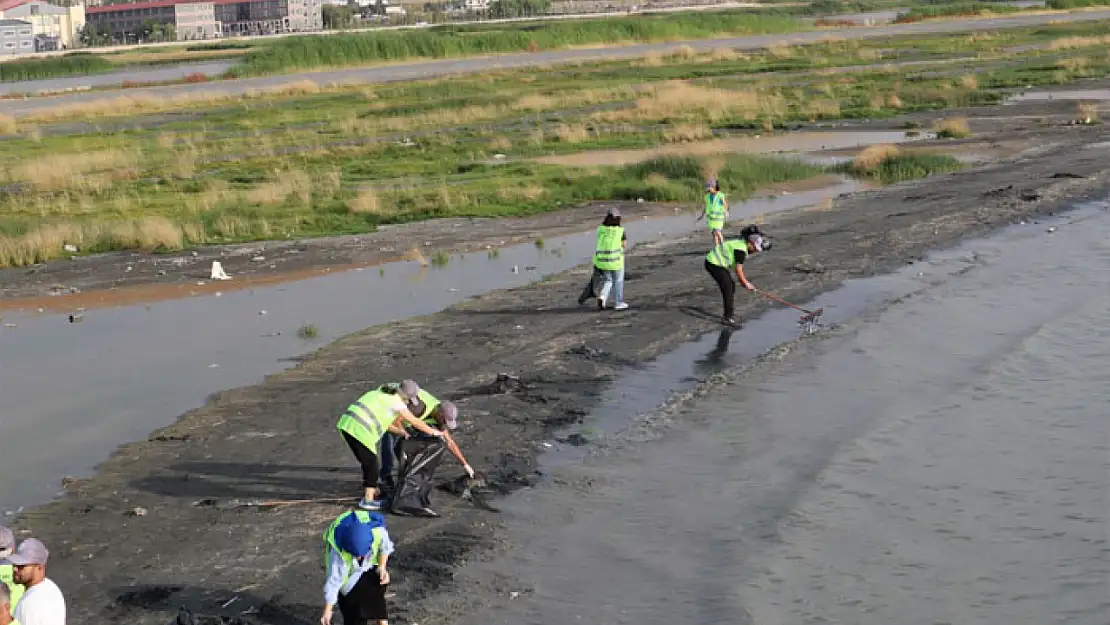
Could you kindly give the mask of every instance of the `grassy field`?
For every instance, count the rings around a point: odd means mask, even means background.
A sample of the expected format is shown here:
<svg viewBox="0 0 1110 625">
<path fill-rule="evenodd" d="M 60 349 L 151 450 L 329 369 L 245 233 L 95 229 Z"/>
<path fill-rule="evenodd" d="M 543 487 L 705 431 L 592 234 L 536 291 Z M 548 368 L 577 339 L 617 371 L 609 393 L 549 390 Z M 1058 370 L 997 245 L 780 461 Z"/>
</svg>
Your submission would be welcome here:
<svg viewBox="0 0 1110 625">
<path fill-rule="evenodd" d="M 623 18 L 589 19 L 516 24 L 461 26 L 444 26 L 430 29 L 287 38 L 271 41 L 251 51 L 232 71 L 235 75 L 261 75 L 329 67 L 340 67 L 386 61 L 459 57 L 496 53 L 563 49 L 577 46 L 626 44 L 688 39 L 701 39 L 731 35 L 796 32 L 808 28 L 804 22 L 773 12 L 756 12 L 746 10 L 645 15 Z"/>
<path fill-rule="evenodd" d="M 1000 102 L 1009 88 L 1060 83 L 1110 72 L 1106 22 L 954 36 L 934 36 L 860 42 L 836 41 L 743 54 L 723 48 L 703 55 L 684 47 L 630 61 L 582 64 L 547 70 L 518 70 L 376 86 L 324 86 L 301 82 L 246 96 L 192 96 L 179 100 L 112 100 L 39 113 L 27 119 L 0 118 L 0 187 L 5 195 L 0 216 L 0 265 L 21 265 L 65 256 L 64 244 L 76 245 L 84 252 L 120 249 L 176 250 L 189 245 L 363 232 L 384 224 L 447 216 L 506 216 L 548 211 L 593 200 L 635 199 L 697 202 L 702 177 L 715 171 L 738 201 L 765 184 L 811 177 L 821 170 L 797 161 L 749 156 L 661 159 L 624 167 L 567 167 L 538 163 L 536 157 L 600 149 L 637 148 L 797 127 L 819 120 L 890 117 L 904 112 Z M 844 169 L 853 175 L 888 182 L 952 169 L 952 159 L 890 153 L 869 167 Z M 964 131 L 955 119 L 945 126 L 955 136 Z"/>
</svg>

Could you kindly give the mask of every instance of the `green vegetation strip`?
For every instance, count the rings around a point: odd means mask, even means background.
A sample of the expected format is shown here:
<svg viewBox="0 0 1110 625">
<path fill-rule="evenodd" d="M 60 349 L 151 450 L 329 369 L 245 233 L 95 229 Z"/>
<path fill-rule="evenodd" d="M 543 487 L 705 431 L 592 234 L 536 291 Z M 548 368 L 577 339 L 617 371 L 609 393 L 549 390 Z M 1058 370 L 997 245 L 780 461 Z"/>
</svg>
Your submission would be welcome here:
<svg viewBox="0 0 1110 625">
<path fill-rule="evenodd" d="M 739 11 L 645 15 L 623 18 L 564 20 L 518 24 L 462 26 L 444 26 L 425 29 L 284 38 L 267 43 L 251 51 L 232 71 L 235 75 L 263 75 L 326 67 L 339 67 L 377 62 L 423 58 L 446 58 L 497 53 L 563 49 L 575 46 L 641 43 L 686 39 L 701 39 L 730 35 L 796 32 L 808 29 L 803 22 L 787 16 Z"/>
<path fill-rule="evenodd" d="M 697 160 L 672 155 L 618 168 L 595 159 L 594 150 L 642 148 L 798 127 L 819 120 L 892 117 L 903 113 L 1001 102 L 1008 90 L 1110 74 L 1105 22 L 985 33 L 786 46 L 744 55 L 723 49 L 701 54 L 679 49 L 674 54 L 546 70 L 514 70 L 409 83 L 327 88 L 297 82 L 271 95 L 194 101 L 122 100 L 21 120 L 0 119 L 0 202 L 0 265 L 20 265 L 63 256 L 66 243 L 86 252 L 120 249 L 174 250 L 193 245 L 372 231 L 377 225 L 448 216 L 507 216 L 549 211 L 594 200 L 637 199 L 697 203 L 702 177 L 714 170 L 739 200 L 763 185 L 811 177 L 823 170 L 793 160 L 723 155 Z M 942 157 L 904 156 L 884 163 L 873 156 L 869 166 L 856 166 L 851 174 L 887 182 L 948 170 L 955 163 Z M 957 119 L 932 128 L 954 138 L 969 132 Z M 891 65 L 909 61 L 929 61 L 910 67 Z"/>
<path fill-rule="evenodd" d="M 110 71 L 118 68 L 102 56 L 86 53 L 75 53 L 64 56 L 33 59 L 26 59 L 16 60 L 0 63 L 0 82 L 10 82 L 51 78 L 62 76 L 96 74 Z"/>
</svg>

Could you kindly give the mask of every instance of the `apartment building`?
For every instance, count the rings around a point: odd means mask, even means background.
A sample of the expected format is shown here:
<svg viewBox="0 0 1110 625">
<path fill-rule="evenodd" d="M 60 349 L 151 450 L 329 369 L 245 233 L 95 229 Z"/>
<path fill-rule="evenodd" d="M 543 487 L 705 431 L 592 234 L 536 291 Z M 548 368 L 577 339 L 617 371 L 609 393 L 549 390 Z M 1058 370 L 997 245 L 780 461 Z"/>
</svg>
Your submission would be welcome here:
<svg viewBox="0 0 1110 625">
<path fill-rule="evenodd" d="M 115 39 L 121 41 L 133 36 L 149 21 L 174 25 L 177 40 L 208 39 L 218 37 L 256 35 L 322 30 L 322 0 L 152 0 L 145 2 L 113 4 L 87 8 L 86 13 L 88 22 L 98 24 Z"/>
<path fill-rule="evenodd" d="M 32 24 L 25 21 L 9 19 L 0 19 L 0 56 L 7 56 L 31 53 L 34 49 L 34 38 Z"/>
<path fill-rule="evenodd" d="M 85 24 L 85 5 L 79 2 L 75 3 L 71 6 L 60 6 L 41 0 L 0 0 L 0 19 L 11 19 L 30 22 L 36 42 L 32 50 L 38 52 L 53 49 L 70 49 L 79 44 L 79 35 Z"/>
</svg>

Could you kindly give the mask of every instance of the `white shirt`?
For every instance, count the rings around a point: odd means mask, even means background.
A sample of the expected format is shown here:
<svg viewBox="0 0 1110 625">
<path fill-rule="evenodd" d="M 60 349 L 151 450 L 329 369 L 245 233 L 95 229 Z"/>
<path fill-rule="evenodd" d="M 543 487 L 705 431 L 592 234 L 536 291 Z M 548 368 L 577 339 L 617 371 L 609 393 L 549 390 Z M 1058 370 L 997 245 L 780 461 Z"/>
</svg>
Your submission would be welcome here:
<svg viewBox="0 0 1110 625">
<path fill-rule="evenodd" d="M 15 608 L 13 616 L 21 625 L 66 625 L 66 607 L 64 597 L 58 586 L 48 578 L 27 589 Z"/>
</svg>

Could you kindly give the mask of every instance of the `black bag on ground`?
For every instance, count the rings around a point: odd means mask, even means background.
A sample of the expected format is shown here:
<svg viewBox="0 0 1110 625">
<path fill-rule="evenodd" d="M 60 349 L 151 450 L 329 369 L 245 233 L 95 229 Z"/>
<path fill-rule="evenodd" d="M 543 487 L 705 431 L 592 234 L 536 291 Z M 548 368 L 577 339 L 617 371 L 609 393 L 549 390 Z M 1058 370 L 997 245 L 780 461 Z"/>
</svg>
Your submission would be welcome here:
<svg viewBox="0 0 1110 625">
<path fill-rule="evenodd" d="M 402 514 L 418 512 L 431 507 L 430 498 L 436 471 L 447 450 L 446 442 L 439 438 L 422 438 L 412 437 L 401 442 L 398 447 L 401 453 L 398 454 L 401 465 L 397 488 L 391 502 L 391 512 Z"/>
</svg>

